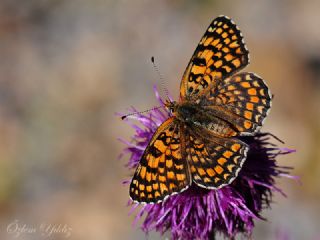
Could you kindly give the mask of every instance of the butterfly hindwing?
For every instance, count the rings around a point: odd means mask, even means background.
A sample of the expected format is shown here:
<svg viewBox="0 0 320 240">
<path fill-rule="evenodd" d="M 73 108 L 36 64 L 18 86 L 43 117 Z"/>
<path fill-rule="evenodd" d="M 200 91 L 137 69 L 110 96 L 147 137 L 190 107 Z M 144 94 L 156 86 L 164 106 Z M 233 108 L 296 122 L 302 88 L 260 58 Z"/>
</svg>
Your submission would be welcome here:
<svg viewBox="0 0 320 240">
<path fill-rule="evenodd" d="M 246 135 L 254 133 L 262 126 L 263 122 L 266 117 L 271 106 L 271 94 L 263 79 L 257 76 L 255 73 L 243 72 L 235 75 L 226 79 L 219 84 L 216 89 L 212 89 L 207 95 L 201 98 L 201 105 L 207 110 L 231 123 L 233 126 L 239 133 L 238 135 Z"/>
<path fill-rule="evenodd" d="M 138 202 L 153 203 L 161 201 L 167 196 L 180 192 L 185 189 L 190 185 L 190 178 L 187 163 L 183 157 L 184 150 L 181 141 L 180 126 L 172 117 L 167 120 L 159 127 L 149 143 L 140 161 L 130 185 L 130 195 L 131 199 Z"/>
<path fill-rule="evenodd" d="M 208 87 L 213 88 L 218 81 L 231 75 L 246 66 L 249 62 L 249 58 L 248 51 L 244 43 L 242 35 L 239 29 L 232 20 L 225 16 L 221 16 L 213 20 L 213 21 L 208 28 L 197 47 L 191 59 L 183 76 L 180 88 L 180 96 L 181 100 L 186 99 L 196 98 L 196 96 L 201 94 Z"/>
<path fill-rule="evenodd" d="M 199 186 L 211 189 L 217 189 L 229 184 L 236 178 L 245 160 L 248 149 L 247 145 L 238 139 L 232 138 L 223 138 L 215 136 L 203 130 L 197 132 L 191 131 L 186 135 L 186 146 L 187 158 L 192 176 L 193 181 Z"/>
</svg>

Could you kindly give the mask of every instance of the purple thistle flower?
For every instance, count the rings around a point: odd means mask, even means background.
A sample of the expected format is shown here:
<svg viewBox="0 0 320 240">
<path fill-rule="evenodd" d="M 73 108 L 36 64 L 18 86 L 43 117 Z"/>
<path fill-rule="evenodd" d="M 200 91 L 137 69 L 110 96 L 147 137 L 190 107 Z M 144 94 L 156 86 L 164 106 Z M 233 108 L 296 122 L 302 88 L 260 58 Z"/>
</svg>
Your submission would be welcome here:
<svg viewBox="0 0 320 240">
<path fill-rule="evenodd" d="M 150 204 L 142 205 L 135 219 L 135 223 L 144 216 L 145 217 L 141 227 L 143 231 L 147 233 L 153 230 L 163 233 L 171 231 L 172 239 L 214 239 L 216 234 L 220 234 L 226 237 L 232 238 L 241 233 L 249 236 L 252 232 L 254 225 L 254 220 L 263 218 L 260 214 L 263 208 L 270 207 L 271 200 L 274 192 L 278 192 L 285 196 L 281 189 L 275 187 L 275 177 L 282 177 L 297 178 L 288 174 L 291 168 L 278 166 L 276 162 L 276 156 L 290 153 L 295 151 L 285 148 L 280 148 L 270 142 L 270 138 L 278 139 L 270 133 L 259 133 L 254 136 L 246 137 L 242 137 L 241 140 L 247 143 L 250 147 L 247 158 L 237 178 L 229 185 L 217 190 L 210 190 L 201 188 L 194 184 L 185 191 L 179 194 L 173 195 L 163 202 L 155 204 Z M 130 170 L 136 168 L 145 149 L 149 141 L 159 125 L 169 117 L 169 113 L 159 109 L 154 109 L 145 115 L 138 113 L 130 117 L 141 123 L 142 127 L 132 123 L 129 119 L 127 122 L 134 128 L 135 132 L 131 142 L 121 140 L 126 146 L 123 153 L 131 154 L 127 166 Z M 155 94 L 161 105 L 165 105 L 155 86 L 154 88 Z M 132 207 L 132 212 L 140 205 L 129 200 L 129 203 Z M 131 112 L 138 112 L 133 107 Z M 128 184 L 129 180 L 123 183 Z"/>
</svg>

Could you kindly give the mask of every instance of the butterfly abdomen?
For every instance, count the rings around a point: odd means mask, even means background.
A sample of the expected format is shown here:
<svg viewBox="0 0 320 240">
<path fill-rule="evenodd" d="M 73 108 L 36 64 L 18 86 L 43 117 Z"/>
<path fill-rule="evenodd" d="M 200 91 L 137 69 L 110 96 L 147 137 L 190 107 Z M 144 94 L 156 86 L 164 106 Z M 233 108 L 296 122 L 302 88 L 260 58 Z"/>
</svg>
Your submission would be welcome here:
<svg viewBox="0 0 320 240">
<path fill-rule="evenodd" d="M 191 103 L 183 103 L 178 105 L 176 109 L 176 117 L 181 121 L 191 126 L 194 125 L 199 126 L 203 128 L 208 130 L 214 134 L 218 136 L 224 137 L 235 136 L 236 134 L 232 127 L 229 123 L 222 119 L 217 116 L 213 115 L 211 112 L 196 104 Z"/>
</svg>

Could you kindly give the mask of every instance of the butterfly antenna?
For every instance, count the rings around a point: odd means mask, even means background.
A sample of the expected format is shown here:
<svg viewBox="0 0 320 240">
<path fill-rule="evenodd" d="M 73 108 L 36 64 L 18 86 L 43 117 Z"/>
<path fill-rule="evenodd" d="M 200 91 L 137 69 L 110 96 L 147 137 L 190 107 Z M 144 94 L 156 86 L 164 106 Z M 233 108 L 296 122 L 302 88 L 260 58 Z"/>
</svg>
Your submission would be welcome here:
<svg viewBox="0 0 320 240">
<path fill-rule="evenodd" d="M 165 107 L 166 106 L 158 106 L 160 107 L 155 107 L 144 111 L 138 112 L 136 112 L 128 114 L 121 116 L 122 121 L 123 120 L 130 116 L 134 115 L 139 114 L 145 113 L 151 111 Z"/>
<path fill-rule="evenodd" d="M 155 60 L 153 56 L 151 57 L 151 61 L 153 65 L 153 66 L 159 77 L 161 82 L 161 86 L 162 90 L 165 94 L 167 99 L 171 102 L 169 95 L 168 89 L 166 88 L 165 83 L 163 76 L 159 70 L 158 66 L 155 64 Z"/>
</svg>

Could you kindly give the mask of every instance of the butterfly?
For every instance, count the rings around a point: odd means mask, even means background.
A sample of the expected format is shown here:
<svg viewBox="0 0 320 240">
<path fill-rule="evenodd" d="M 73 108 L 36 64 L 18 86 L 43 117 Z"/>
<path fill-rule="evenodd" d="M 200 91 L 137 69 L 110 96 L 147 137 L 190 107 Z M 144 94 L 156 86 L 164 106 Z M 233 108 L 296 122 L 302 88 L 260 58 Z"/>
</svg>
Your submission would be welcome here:
<svg viewBox="0 0 320 240">
<path fill-rule="evenodd" d="M 207 189 L 218 189 L 232 183 L 238 175 L 246 158 L 249 149 L 248 145 L 239 139 L 240 136 L 253 136 L 262 125 L 271 107 L 271 94 L 264 80 L 254 73 L 238 71 L 249 64 L 249 54 L 240 31 L 236 24 L 229 18 L 221 15 L 212 21 L 198 45 L 183 75 L 180 87 L 180 97 L 178 102 L 166 100 L 165 106 L 170 113 L 170 117 L 160 125 L 152 137 L 142 156 L 131 181 L 129 193 L 132 200 L 141 203 L 157 203 L 163 201 L 169 196 L 182 192 L 194 184 Z"/>
</svg>

